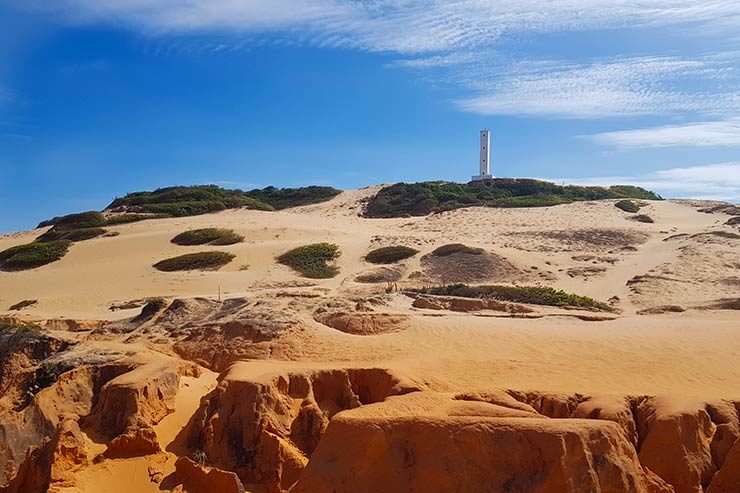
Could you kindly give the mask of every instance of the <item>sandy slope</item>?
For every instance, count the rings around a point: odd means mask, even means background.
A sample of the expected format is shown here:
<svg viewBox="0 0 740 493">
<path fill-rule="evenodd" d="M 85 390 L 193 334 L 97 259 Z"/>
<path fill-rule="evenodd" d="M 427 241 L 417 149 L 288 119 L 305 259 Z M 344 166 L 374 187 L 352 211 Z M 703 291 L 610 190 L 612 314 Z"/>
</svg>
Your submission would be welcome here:
<svg viewBox="0 0 740 493">
<path fill-rule="evenodd" d="M 427 217 L 371 220 L 358 217 L 359 201 L 376 190 L 347 191 L 328 203 L 274 213 L 237 210 L 195 217 L 149 221 L 113 227 L 121 235 L 76 243 L 62 261 L 28 272 L 0 273 L 0 312 L 23 299 L 37 299 L 39 303 L 19 314 L 29 318 L 122 319 L 137 314 L 139 309 L 110 312 L 111 303 L 149 297 L 191 298 L 196 296 L 234 298 L 266 300 L 297 315 L 308 328 L 288 342 L 290 361 L 254 361 L 247 366 L 255 376 L 274 369 L 375 366 L 399 371 L 422 388 L 445 392 L 506 388 L 601 394 L 672 394 L 705 398 L 740 398 L 740 343 L 737 311 L 692 309 L 713 300 L 739 295 L 733 279 L 740 277 L 740 240 L 690 238 L 697 233 L 732 229 L 722 226 L 727 216 L 701 213 L 686 203 L 652 202 L 641 211 L 655 218 L 655 224 L 633 222 L 609 200 L 531 209 L 465 209 Z M 311 311 L 325 300 L 367 297 L 384 291 L 385 286 L 354 283 L 355 275 L 374 269 L 362 259 L 371 247 L 404 243 L 422 251 L 404 265 L 401 286 L 424 284 L 414 273 L 424 270 L 420 257 L 437 246 L 454 242 L 480 247 L 507 258 L 519 271 L 517 283 L 543 284 L 603 300 L 613 299 L 620 311 L 611 321 L 593 322 L 578 320 L 562 310 L 537 309 L 538 319 L 499 318 L 489 313 L 468 314 L 412 309 L 411 300 L 400 294 L 387 298 L 385 311 L 410 316 L 404 330 L 373 336 L 349 335 L 312 320 Z M 155 491 L 161 486 L 149 481 L 147 457 L 102 462 L 80 473 L 82 491 Z M 165 477 L 172 473 L 179 433 L 197 408 L 200 398 L 215 385 L 216 374 L 207 371 L 199 378 L 183 377 L 174 412 L 155 427 L 161 444 L 169 453 L 161 464 Z M 291 247 L 327 240 L 340 245 L 339 277 L 313 282 L 298 277 L 289 269 L 275 263 L 274 258 Z M 202 249 L 226 250 L 238 255 L 235 261 L 218 272 L 159 273 L 150 266 L 163 258 Z M 179 232 L 200 227 L 229 227 L 247 237 L 244 243 L 226 247 L 180 247 L 169 242 Z M 32 240 L 40 231 L 0 236 L 0 250 Z M 638 315 L 640 309 L 676 304 L 688 309 L 683 313 Z M 319 297 L 298 302 L 282 293 L 310 292 Z M 589 242 L 594 230 L 611 232 L 602 242 Z M 638 284 L 627 284 L 637 276 L 653 276 Z M 678 233 L 686 236 L 665 241 Z"/>
</svg>

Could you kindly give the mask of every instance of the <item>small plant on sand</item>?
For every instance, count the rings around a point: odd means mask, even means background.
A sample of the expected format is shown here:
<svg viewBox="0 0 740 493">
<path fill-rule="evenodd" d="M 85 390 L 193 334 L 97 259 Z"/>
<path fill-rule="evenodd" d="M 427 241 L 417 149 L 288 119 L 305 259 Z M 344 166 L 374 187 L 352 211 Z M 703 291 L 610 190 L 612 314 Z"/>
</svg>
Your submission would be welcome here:
<svg viewBox="0 0 740 493">
<path fill-rule="evenodd" d="M 419 251 L 410 247 L 402 246 L 387 246 L 389 247 L 384 247 L 373 250 L 366 255 L 365 260 L 371 263 L 380 264 L 389 264 L 398 262 L 416 255 Z"/>
<path fill-rule="evenodd" d="M 9 310 L 14 311 L 19 311 L 25 308 L 36 305 L 39 302 L 35 299 L 32 299 L 28 300 L 23 300 L 9 307 Z"/>
<path fill-rule="evenodd" d="M 216 251 L 208 251 L 183 255 L 163 260 L 153 265 L 157 269 L 165 272 L 198 270 L 217 270 L 231 262 L 235 258 L 234 254 Z"/>
<path fill-rule="evenodd" d="M 183 246 L 202 245 L 208 244 L 211 245 L 230 245 L 244 241 L 243 236 L 229 229 L 215 228 L 206 228 L 186 231 L 175 236 L 170 242 Z"/>
<path fill-rule="evenodd" d="M 640 214 L 633 216 L 629 219 L 631 219 L 638 222 L 647 223 L 654 223 L 654 220 L 648 215 L 643 214 Z"/>
<path fill-rule="evenodd" d="M 32 243 L 24 245 L 15 246 L 0 252 L 0 270 L 9 271 L 17 271 L 30 269 L 42 266 L 61 259 L 67 252 L 72 242 L 68 240 L 61 240 L 44 243 Z"/>
<path fill-rule="evenodd" d="M 479 255 L 485 253 L 484 249 L 469 247 L 462 244 L 449 244 L 438 247 L 430 253 L 435 256 L 442 257 L 448 256 L 454 254 L 460 253 L 472 255 Z"/>
<path fill-rule="evenodd" d="M 280 255 L 277 259 L 279 263 L 289 266 L 306 277 L 319 279 L 324 278 L 331 278 L 337 275 L 339 271 L 337 267 L 327 264 L 340 256 L 340 252 L 337 245 L 328 243 L 318 243 L 299 247 Z"/>
<path fill-rule="evenodd" d="M 613 205 L 618 208 L 626 212 L 632 213 L 636 213 L 641 209 L 640 205 L 635 202 L 631 200 L 620 200 Z"/>
<path fill-rule="evenodd" d="M 410 290 L 415 293 L 442 296 L 454 296 L 468 298 L 486 298 L 501 301 L 563 307 L 570 307 L 592 309 L 606 311 L 613 311 L 613 307 L 606 303 L 597 301 L 587 297 L 569 293 L 549 287 L 535 286 L 518 286 L 488 285 L 472 286 L 464 284 L 454 284 L 440 287 L 428 287 Z"/>
</svg>

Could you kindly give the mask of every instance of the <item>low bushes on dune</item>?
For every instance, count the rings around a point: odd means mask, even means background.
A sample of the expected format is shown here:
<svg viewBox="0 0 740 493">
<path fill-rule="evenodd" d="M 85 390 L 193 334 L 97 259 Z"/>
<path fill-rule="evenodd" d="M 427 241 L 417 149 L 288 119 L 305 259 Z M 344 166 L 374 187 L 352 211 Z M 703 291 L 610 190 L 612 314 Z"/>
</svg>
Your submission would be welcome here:
<svg viewBox="0 0 740 493">
<path fill-rule="evenodd" d="M 72 242 L 68 240 L 59 240 L 42 243 L 33 243 L 15 246 L 0 252 L 0 270 L 9 271 L 17 271 L 30 269 L 42 266 L 51 263 L 60 259 L 66 254 Z"/>
<path fill-rule="evenodd" d="M 637 215 L 633 216 L 629 219 L 639 222 L 646 223 L 654 223 L 654 222 L 653 218 L 648 215 L 644 214 L 639 214 Z"/>
<path fill-rule="evenodd" d="M 620 200 L 613 205 L 618 208 L 626 212 L 632 213 L 636 213 L 640 210 L 641 206 L 635 202 L 631 200 Z"/>
<path fill-rule="evenodd" d="M 210 245 L 230 245 L 244 241 L 244 237 L 230 229 L 216 228 L 204 228 L 202 229 L 190 230 L 179 234 L 172 238 L 171 242 L 178 245 L 188 246 L 209 244 Z"/>
<path fill-rule="evenodd" d="M 480 255 L 486 252 L 483 249 L 470 247 L 463 244 L 449 244 L 441 246 L 430 253 L 435 256 L 443 257 L 459 253 L 473 255 Z"/>
<path fill-rule="evenodd" d="M 196 270 L 217 270 L 231 262 L 235 257 L 235 255 L 227 252 L 213 251 L 207 251 L 188 254 L 183 255 L 163 260 L 154 264 L 155 269 L 166 272 Z"/>
<path fill-rule="evenodd" d="M 597 301 L 587 297 L 569 293 L 549 287 L 535 286 L 520 286 L 486 285 L 473 286 L 464 284 L 454 284 L 440 287 L 428 287 L 409 290 L 416 293 L 443 296 L 453 296 L 469 298 L 486 298 L 511 302 L 563 307 L 570 307 L 613 311 L 612 307 L 606 303 Z"/>
<path fill-rule="evenodd" d="M 328 263 L 340 256 L 338 245 L 327 243 L 318 243 L 299 247 L 289 251 L 281 255 L 277 258 L 278 262 L 290 267 L 304 276 L 310 278 L 332 278 L 338 274 L 338 268 Z"/>
<path fill-rule="evenodd" d="M 55 227 L 36 238 L 35 242 L 46 242 L 62 240 L 67 240 L 73 242 L 83 241 L 104 235 L 108 231 L 102 228 L 87 228 L 67 230 L 59 230 Z"/>
<path fill-rule="evenodd" d="M 414 216 L 420 216 L 472 206 L 505 207 L 539 207 L 563 204 L 579 201 L 609 199 L 659 200 L 660 196 L 639 187 L 620 185 L 608 187 L 563 186 L 541 180 L 504 178 L 466 183 L 436 182 L 408 183 L 399 183 L 383 188 L 367 202 L 364 215 L 371 218 L 384 218 Z"/>
<path fill-rule="evenodd" d="M 389 264 L 398 262 L 414 256 L 420 252 L 416 249 L 404 246 L 386 246 L 388 247 L 383 247 L 373 250 L 366 255 L 365 260 L 371 263 L 380 264 Z"/>
</svg>

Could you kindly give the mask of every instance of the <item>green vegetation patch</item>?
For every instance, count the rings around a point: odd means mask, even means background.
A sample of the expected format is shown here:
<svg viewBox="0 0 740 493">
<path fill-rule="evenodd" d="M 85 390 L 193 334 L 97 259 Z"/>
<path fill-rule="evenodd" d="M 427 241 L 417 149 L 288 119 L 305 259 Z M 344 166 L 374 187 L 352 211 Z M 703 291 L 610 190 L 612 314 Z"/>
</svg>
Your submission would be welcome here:
<svg viewBox="0 0 740 493">
<path fill-rule="evenodd" d="M 472 286 L 464 284 L 454 284 L 440 287 L 428 287 L 410 290 L 415 293 L 442 296 L 454 296 L 468 298 L 481 298 L 494 299 L 500 301 L 562 307 L 571 307 L 609 311 L 613 311 L 612 307 L 606 303 L 593 300 L 592 298 L 569 293 L 549 287 L 533 286 L 516 286 L 488 285 Z"/>
<path fill-rule="evenodd" d="M 37 237 L 35 241 L 44 243 L 53 241 L 66 240 L 73 242 L 83 241 L 104 235 L 108 231 L 102 228 L 87 228 L 67 230 L 59 230 L 55 227 Z"/>
<path fill-rule="evenodd" d="M 19 311 L 25 308 L 27 308 L 35 305 L 39 302 L 35 299 L 30 299 L 28 300 L 23 300 L 9 307 L 9 310 L 14 311 Z"/>
<path fill-rule="evenodd" d="M 269 205 L 278 210 L 293 207 L 324 202 L 338 195 L 342 191 L 326 186 L 312 186 L 297 188 L 278 188 L 272 186 L 262 189 L 255 189 L 247 192 L 249 196 Z"/>
<path fill-rule="evenodd" d="M 638 187 L 619 185 L 607 187 L 562 186 L 548 182 L 530 179 L 495 179 L 466 183 L 434 182 L 412 183 L 398 183 L 381 189 L 368 203 L 365 210 L 365 217 L 382 218 L 420 216 L 471 206 L 508 207 L 536 207 L 549 206 L 587 200 L 614 199 L 622 199 L 661 200 L 658 195 Z"/>
<path fill-rule="evenodd" d="M 441 246 L 432 251 L 430 254 L 439 257 L 444 257 L 455 254 L 462 253 L 460 254 L 479 255 L 486 253 L 483 249 L 470 247 L 463 244 L 456 243 L 458 244 L 449 244 Z"/>
<path fill-rule="evenodd" d="M 0 270 L 9 271 L 18 271 L 30 269 L 42 266 L 51 263 L 60 259 L 66 254 L 72 242 L 68 240 L 59 240 L 43 243 L 32 243 L 24 245 L 15 246 L 0 252 Z"/>
<path fill-rule="evenodd" d="M 340 191 L 330 187 L 313 186 L 298 188 L 282 188 L 270 187 L 247 191 L 226 189 L 213 185 L 199 185 L 162 188 L 153 191 L 137 192 L 115 199 L 107 208 L 117 212 L 162 214 L 173 217 L 191 216 L 235 208 L 246 208 L 267 211 L 321 202 L 336 196 Z"/>
<path fill-rule="evenodd" d="M 278 262 L 288 266 L 306 277 L 319 279 L 326 278 L 331 278 L 337 275 L 339 271 L 337 267 L 327 264 L 341 255 L 337 245 L 328 243 L 318 243 L 299 247 L 289 251 L 281 255 L 277 258 Z"/>
<path fill-rule="evenodd" d="M 405 246 L 388 246 L 373 250 L 367 254 L 365 258 L 368 262 L 376 264 L 388 264 L 395 263 L 413 256 L 420 252 L 418 250 Z"/>
<path fill-rule="evenodd" d="M 212 251 L 187 254 L 167 259 L 154 264 L 155 268 L 161 271 L 167 272 L 197 270 L 217 270 L 231 262 L 235 257 L 235 255 L 227 252 Z"/>
<path fill-rule="evenodd" d="M 118 214 L 112 215 L 106 217 L 106 226 L 112 226 L 136 222 L 144 220 L 156 219 L 170 217 L 165 214 L 143 214 L 127 213 Z"/>
<path fill-rule="evenodd" d="M 209 244 L 210 245 L 230 245 L 244 241 L 243 236 L 229 229 L 217 228 L 205 228 L 203 229 L 190 230 L 179 234 L 172 238 L 171 242 L 179 245 L 188 246 Z"/>
<path fill-rule="evenodd" d="M 640 210 L 641 206 L 635 202 L 631 200 L 620 200 L 613 205 L 618 208 L 626 212 L 632 213 L 636 213 Z"/>
<path fill-rule="evenodd" d="M 67 230 L 87 228 L 100 227 L 106 225 L 106 220 L 102 213 L 95 211 L 88 211 L 58 217 L 39 223 L 38 228 L 53 226 L 59 230 Z"/>
<path fill-rule="evenodd" d="M 654 222 L 653 218 L 648 215 L 644 214 L 640 214 L 630 217 L 630 219 L 631 219 L 638 222 L 647 223 L 654 223 Z"/>
</svg>

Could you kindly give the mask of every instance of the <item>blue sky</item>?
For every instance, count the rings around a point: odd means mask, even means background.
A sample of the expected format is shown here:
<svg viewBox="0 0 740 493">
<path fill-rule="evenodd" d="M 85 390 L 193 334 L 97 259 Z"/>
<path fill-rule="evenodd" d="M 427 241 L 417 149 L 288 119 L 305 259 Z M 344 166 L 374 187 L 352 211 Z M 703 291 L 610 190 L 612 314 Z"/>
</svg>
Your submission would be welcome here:
<svg viewBox="0 0 740 493">
<path fill-rule="evenodd" d="M 740 3 L 735 0 L 555 0 L 457 0 L 127 0 L 0 1 L 0 231 L 24 230 L 53 215 L 104 207 L 114 197 L 128 192 L 178 184 L 214 183 L 235 188 L 324 184 L 347 189 L 385 182 L 435 180 L 467 181 L 477 170 L 478 131 L 485 127 L 493 130 L 493 170 L 496 175 L 548 178 L 571 183 L 636 183 L 671 197 L 696 197 L 740 201 Z"/>
</svg>

